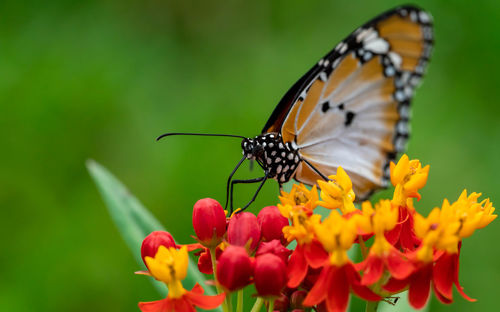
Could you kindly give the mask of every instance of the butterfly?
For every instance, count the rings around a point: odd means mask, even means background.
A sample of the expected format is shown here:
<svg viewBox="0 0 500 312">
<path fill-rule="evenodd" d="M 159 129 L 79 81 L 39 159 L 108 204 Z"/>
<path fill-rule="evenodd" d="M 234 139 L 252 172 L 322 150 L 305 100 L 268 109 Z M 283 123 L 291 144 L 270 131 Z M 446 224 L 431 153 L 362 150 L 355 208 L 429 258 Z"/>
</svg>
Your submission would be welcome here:
<svg viewBox="0 0 500 312">
<path fill-rule="evenodd" d="M 415 89 L 421 80 L 430 57 L 433 44 L 432 16 L 427 12 L 414 6 L 406 5 L 385 12 L 358 28 L 321 59 L 288 90 L 275 108 L 260 135 L 250 138 L 233 135 L 242 139 L 243 157 L 229 176 L 227 183 L 227 201 L 232 202 L 233 186 L 239 183 L 261 183 L 253 197 L 242 209 L 246 208 L 252 203 L 267 179 L 275 179 L 280 186 L 292 179 L 313 186 L 319 179 L 328 180 L 328 176 L 336 173 L 338 167 L 342 166 L 353 182 L 353 188 L 358 200 L 366 199 L 375 191 L 387 186 L 389 179 L 389 163 L 405 148 L 409 135 L 410 104 Z M 233 175 L 246 159 L 256 161 L 264 171 L 263 177 L 247 180 L 233 180 Z"/>
</svg>

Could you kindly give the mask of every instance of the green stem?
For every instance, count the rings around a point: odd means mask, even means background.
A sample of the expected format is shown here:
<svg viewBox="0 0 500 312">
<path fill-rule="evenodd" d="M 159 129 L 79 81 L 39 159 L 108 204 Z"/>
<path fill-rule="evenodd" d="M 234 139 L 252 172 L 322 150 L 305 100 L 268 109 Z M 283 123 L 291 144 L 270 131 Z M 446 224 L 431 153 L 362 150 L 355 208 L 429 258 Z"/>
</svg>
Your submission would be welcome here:
<svg viewBox="0 0 500 312">
<path fill-rule="evenodd" d="M 366 307 L 365 312 L 376 312 L 379 304 L 379 301 L 367 301 L 366 303 Z"/>
<path fill-rule="evenodd" d="M 359 234 L 358 239 L 360 248 L 362 255 L 364 261 L 368 255 L 368 250 L 364 241 L 361 234 L 360 236 Z"/>
<path fill-rule="evenodd" d="M 262 307 L 264 302 L 263 298 L 259 297 L 258 297 L 255 302 L 253 308 L 252 306 L 251 312 L 258 312 L 260 311 Z"/>
<path fill-rule="evenodd" d="M 268 308 L 268 312 L 273 312 L 274 310 L 274 305 L 275 299 L 271 299 L 267 302 L 269 303 Z"/>
<path fill-rule="evenodd" d="M 217 280 L 216 267 L 216 247 L 212 247 L 214 248 L 209 248 L 209 251 L 211 259 L 214 278 L 215 284 L 217 291 L 218 295 L 219 294 L 223 293 L 223 291 L 220 287 Z M 226 292 L 226 296 L 222 305 L 223 312 L 229 312 L 231 311 L 230 306 L 230 298 L 231 294 Z"/>
<path fill-rule="evenodd" d="M 242 289 L 237 292 L 237 303 L 236 312 L 243 312 L 243 289 Z"/>
<path fill-rule="evenodd" d="M 209 251 L 211 259 L 213 272 L 215 283 L 217 289 L 217 293 L 220 294 L 223 292 L 219 285 L 217 280 L 216 267 L 217 267 L 216 262 L 216 247 L 211 247 L 213 248 L 209 248 Z"/>
<path fill-rule="evenodd" d="M 226 298 L 228 307 L 228 311 L 233 311 L 232 297 L 232 293 L 227 295 L 226 294 Z"/>
</svg>

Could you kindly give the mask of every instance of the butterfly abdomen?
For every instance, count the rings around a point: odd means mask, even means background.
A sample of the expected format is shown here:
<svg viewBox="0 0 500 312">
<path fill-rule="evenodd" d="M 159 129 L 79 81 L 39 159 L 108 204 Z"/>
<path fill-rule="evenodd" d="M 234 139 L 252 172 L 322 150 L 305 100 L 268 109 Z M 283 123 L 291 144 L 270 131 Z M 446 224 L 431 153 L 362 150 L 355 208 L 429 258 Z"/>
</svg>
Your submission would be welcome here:
<svg viewBox="0 0 500 312">
<path fill-rule="evenodd" d="M 296 148 L 293 147 L 289 142 L 284 143 L 280 133 L 266 133 L 258 136 L 253 139 L 245 139 L 242 143 L 243 153 L 247 159 L 252 159 L 257 160 L 267 173 L 268 178 L 275 178 L 280 184 L 289 181 L 295 172 L 300 162 L 300 157 Z"/>
</svg>

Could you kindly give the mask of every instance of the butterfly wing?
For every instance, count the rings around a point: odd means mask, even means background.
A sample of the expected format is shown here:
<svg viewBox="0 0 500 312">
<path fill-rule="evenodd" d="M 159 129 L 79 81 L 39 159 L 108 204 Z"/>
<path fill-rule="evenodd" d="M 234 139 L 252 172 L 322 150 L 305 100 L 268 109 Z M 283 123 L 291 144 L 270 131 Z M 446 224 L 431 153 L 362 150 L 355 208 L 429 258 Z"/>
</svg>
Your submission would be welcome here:
<svg viewBox="0 0 500 312">
<path fill-rule="evenodd" d="M 395 158 L 396 154 L 404 149 L 409 135 L 409 107 L 414 91 L 422 76 L 430 55 L 432 44 L 432 21 L 428 13 L 412 6 L 405 6 L 388 11 L 362 26 L 340 43 L 292 87 L 278 105 L 264 128 L 264 132 L 281 132 L 284 142 L 291 142 L 299 151 L 301 157 L 325 175 L 334 174 L 339 166 L 343 167 L 352 178 L 354 190 L 360 199 L 367 196 L 376 189 L 387 185 L 389 162 Z M 321 177 L 305 162 L 301 162 L 294 176 L 296 180 L 312 185 Z"/>
</svg>

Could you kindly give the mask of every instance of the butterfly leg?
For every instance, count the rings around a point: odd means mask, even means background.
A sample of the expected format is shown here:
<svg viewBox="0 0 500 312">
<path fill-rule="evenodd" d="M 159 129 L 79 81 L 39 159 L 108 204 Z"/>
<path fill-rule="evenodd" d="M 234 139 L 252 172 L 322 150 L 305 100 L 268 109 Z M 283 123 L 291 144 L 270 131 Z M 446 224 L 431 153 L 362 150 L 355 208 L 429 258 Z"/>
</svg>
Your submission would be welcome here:
<svg viewBox="0 0 500 312">
<path fill-rule="evenodd" d="M 331 180 L 323 174 L 317 169 L 308 161 L 306 159 L 302 159 L 302 161 L 303 161 L 312 169 L 326 181 L 327 181 Z"/>
<path fill-rule="evenodd" d="M 234 210 L 233 207 L 233 192 L 234 184 L 237 184 L 244 183 L 246 184 L 251 183 L 262 182 L 261 183 L 250 201 L 241 209 L 242 211 L 249 207 L 251 203 L 255 200 L 258 194 L 262 188 L 268 177 L 268 173 L 266 172 L 265 176 L 263 177 L 246 180 L 235 180 L 231 181 L 230 196 L 230 208 L 231 215 Z"/>
<path fill-rule="evenodd" d="M 229 196 L 230 186 L 232 178 L 238 169 L 246 158 L 244 155 L 243 157 L 238 163 L 229 176 L 227 181 L 226 194 L 226 199 L 225 208 L 223 209 L 227 210 L 227 208 L 229 200 Z M 231 206 L 231 214 L 232 212 L 232 204 Z M 231 194 L 232 196 L 232 192 L 231 190 Z"/>
</svg>

